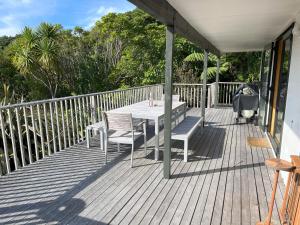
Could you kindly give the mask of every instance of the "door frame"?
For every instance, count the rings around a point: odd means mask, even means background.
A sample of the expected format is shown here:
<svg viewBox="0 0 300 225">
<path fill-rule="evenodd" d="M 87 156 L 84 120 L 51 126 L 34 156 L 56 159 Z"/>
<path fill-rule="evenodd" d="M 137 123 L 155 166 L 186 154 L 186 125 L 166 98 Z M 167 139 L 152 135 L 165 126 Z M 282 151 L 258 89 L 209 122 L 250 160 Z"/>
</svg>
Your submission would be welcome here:
<svg viewBox="0 0 300 225">
<path fill-rule="evenodd" d="M 272 42 L 264 47 L 262 54 L 260 74 L 260 80 L 262 83 L 262 79 L 261 79 L 264 74 L 265 70 L 265 61 L 266 51 L 270 50 L 270 56 L 268 60 L 268 72 L 267 77 L 265 82 L 267 83 L 267 92 L 265 102 L 264 110 L 264 114 L 263 121 L 260 121 L 260 126 L 263 131 L 266 132 L 268 127 L 269 122 L 268 121 L 269 112 L 270 94 L 270 82 L 272 79 L 273 70 L 274 56 L 275 47 L 274 42 Z M 261 93 L 260 95 L 260 100 L 261 98 Z"/>
</svg>

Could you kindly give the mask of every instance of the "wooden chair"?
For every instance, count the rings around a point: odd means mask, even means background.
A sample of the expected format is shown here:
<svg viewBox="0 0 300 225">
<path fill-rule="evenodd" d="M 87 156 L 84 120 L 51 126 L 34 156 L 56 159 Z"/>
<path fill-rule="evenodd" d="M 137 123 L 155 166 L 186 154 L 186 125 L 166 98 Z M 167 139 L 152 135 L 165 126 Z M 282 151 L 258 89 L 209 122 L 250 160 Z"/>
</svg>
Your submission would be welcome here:
<svg viewBox="0 0 300 225">
<path fill-rule="evenodd" d="M 105 159 L 105 163 L 107 163 L 107 155 L 108 143 L 117 143 L 118 147 L 118 151 L 120 151 L 120 144 L 132 144 L 131 155 L 131 167 L 133 167 L 134 141 L 143 135 L 144 137 L 144 146 L 145 156 L 147 153 L 147 148 L 146 144 L 147 140 L 146 133 L 146 121 L 142 121 L 143 128 L 143 132 L 136 131 L 134 125 L 133 127 L 133 122 L 132 115 L 130 114 L 113 113 L 103 112 L 104 130 L 104 141 Z M 137 126 L 141 126 L 138 123 Z"/>
<path fill-rule="evenodd" d="M 290 173 L 289 174 L 287 184 L 285 192 L 282 206 L 280 212 L 280 219 L 282 224 L 287 225 L 300 225 L 300 156 L 293 155 L 292 154 L 291 159 L 292 165 L 296 168 Z"/>
<path fill-rule="evenodd" d="M 273 158 L 274 159 L 269 159 L 265 161 L 265 164 L 270 167 L 275 169 L 275 173 L 274 178 L 273 188 L 269 205 L 269 210 L 268 215 L 265 221 L 261 221 L 256 224 L 257 225 L 271 225 L 271 221 L 273 209 L 275 201 L 276 192 L 277 188 L 279 175 L 280 171 L 291 172 L 293 171 L 295 167 L 289 162 L 281 159 Z"/>
</svg>

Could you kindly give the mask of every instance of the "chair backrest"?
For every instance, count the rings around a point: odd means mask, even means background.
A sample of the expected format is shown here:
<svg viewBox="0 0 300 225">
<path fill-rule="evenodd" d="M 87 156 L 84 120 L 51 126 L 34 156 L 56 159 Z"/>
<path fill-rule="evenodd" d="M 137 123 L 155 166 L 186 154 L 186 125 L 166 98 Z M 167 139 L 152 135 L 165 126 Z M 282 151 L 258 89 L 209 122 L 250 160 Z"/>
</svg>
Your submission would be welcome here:
<svg viewBox="0 0 300 225">
<path fill-rule="evenodd" d="M 104 112 L 102 113 L 105 126 L 107 130 L 124 131 L 131 131 L 133 130 L 133 126 L 132 115 L 129 113 L 114 113 Z"/>
<path fill-rule="evenodd" d="M 172 95 L 172 100 L 175 101 L 179 101 L 180 99 L 180 95 Z M 163 94 L 161 98 L 162 101 L 166 100 L 165 99 L 165 95 Z"/>
</svg>

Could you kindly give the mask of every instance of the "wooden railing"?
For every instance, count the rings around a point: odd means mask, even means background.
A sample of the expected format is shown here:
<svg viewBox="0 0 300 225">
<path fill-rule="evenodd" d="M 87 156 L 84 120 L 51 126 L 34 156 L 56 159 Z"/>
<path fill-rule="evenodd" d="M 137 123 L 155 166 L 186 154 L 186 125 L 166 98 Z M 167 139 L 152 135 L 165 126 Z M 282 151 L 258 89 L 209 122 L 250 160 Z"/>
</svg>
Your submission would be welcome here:
<svg viewBox="0 0 300 225">
<path fill-rule="evenodd" d="M 57 152 L 70 147 L 86 139 L 85 129 L 87 125 L 101 120 L 101 112 L 131 104 L 148 99 L 151 92 L 154 99 L 161 99 L 163 92 L 163 84 L 131 88 L 126 90 L 118 90 L 75 96 L 10 105 L 0 107 L 0 175 L 7 174 L 22 167 L 40 160 Z M 242 83 L 230 83 L 220 82 L 218 98 L 215 97 L 216 89 L 216 83 L 208 84 L 207 89 L 206 107 L 211 107 L 217 105 L 217 99 L 221 105 L 228 105 L 232 103 L 232 95 L 237 88 Z M 202 84 L 174 84 L 173 93 L 180 95 L 180 100 L 186 102 L 189 107 L 201 108 Z"/>
<path fill-rule="evenodd" d="M 131 104 L 148 99 L 151 92 L 154 99 L 160 99 L 163 93 L 163 84 L 132 88 L 125 90 L 118 90 L 84 95 L 38 101 L 4 106 L 0 107 L 0 175 L 7 174 L 22 167 L 40 160 L 57 152 L 70 147 L 84 140 L 86 136 L 85 131 L 86 126 L 97 121 L 101 120 L 101 112 Z"/>
<path fill-rule="evenodd" d="M 182 101 L 186 102 L 188 107 L 202 108 L 201 107 L 202 86 L 202 84 L 174 84 L 173 87 L 173 94 L 179 95 L 180 97 L 180 101 Z M 205 105 L 209 108 L 215 105 L 215 101 L 214 97 L 215 91 L 214 93 L 215 83 L 211 83 L 213 84 L 207 84 L 207 89 Z"/>
<path fill-rule="evenodd" d="M 218 99 L 218 104 L 221 105 L 231 105 L 232 103 L 232 99 L 233 95 L 237 89 L 241 84 L 244 84 L 241 82 L 219 82 L 219 87 L 218 94 L 219 92 Z"/>
</svg>

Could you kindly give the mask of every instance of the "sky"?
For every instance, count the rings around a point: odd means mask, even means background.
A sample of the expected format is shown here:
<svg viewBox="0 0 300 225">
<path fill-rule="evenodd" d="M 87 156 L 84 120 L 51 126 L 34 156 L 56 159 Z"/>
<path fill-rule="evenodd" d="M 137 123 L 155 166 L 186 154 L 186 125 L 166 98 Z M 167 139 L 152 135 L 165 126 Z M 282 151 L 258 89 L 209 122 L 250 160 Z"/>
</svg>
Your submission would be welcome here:
<svg viewBox="0 0 300 225">
<path fill-rule="evenodd" d="M 125 12 L 133 9 L 136 7 L 126 0 L 0 0 L 0 36 L 6 35 L 8 36 L 12 36 L 21 32 L 25 26 L 36 27 L 42 22 L 57 23 L 61 24 L 64 28 L 69 29 L 73 28 L 77 25 L 89 30 L 98 19 L 110 12 Z"/>
</svg>

